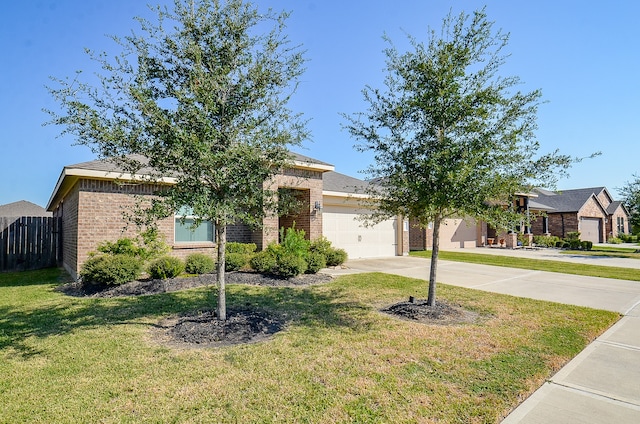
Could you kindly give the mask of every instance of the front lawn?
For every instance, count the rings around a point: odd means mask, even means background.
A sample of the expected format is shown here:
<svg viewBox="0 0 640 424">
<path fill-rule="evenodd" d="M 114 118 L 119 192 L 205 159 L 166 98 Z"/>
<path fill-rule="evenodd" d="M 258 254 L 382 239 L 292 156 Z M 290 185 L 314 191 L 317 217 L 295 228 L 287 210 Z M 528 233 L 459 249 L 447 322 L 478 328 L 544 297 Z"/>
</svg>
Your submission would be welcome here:
<svg viewBox="0 0 640 424">
<path fill-rule="evenodd" d="M 156 336 L 161 318 L 212 306 L 216 295 L 210 287 L 148 296 L 113 298 L 72 298 L 54 290 L 63 274 L 56 269 L 23 273 L 0 274 L 0 422 L 112 423 L 155 422 L 299 422 L 322 423 L 353 422 L 497 422 L 593 339 L 620 318 L 615 313 L 524 299 L 439 284 L 439 299 L 479 313 L 480 319 L 471 325 L 427 325 L 401 320 L 379 313 L 378 309 L 411 296 L 426 297 L 427 282 L 379 273 L 345 276 L 323 285 L 303 287 L 263 287 L 232 284 L 228 285 L 228 305 L 263 308 L 286 318 L 286 329 L 267 342 L 214 349 L 174 349 L 163 344 Z"/>
<path fill-rule="evenodd" d="M 584 264 L 562 261 L 544 260 L 518 257 L 451 251 L 447 251 L 439 250 L 439 259 L 452 261 L 472 263 L 506 267 L 554 272 L 569 274 L 607 278 L 635 281 L 640 281 L 640 271 L 636 268 L 613 267 Z M 431 251 L 413 251 L 409 254 L 416 257 L 431 258 Z M 580 251 L 579 255 L 583 255 L 583 251 Z M 575 250 L 572 254 L 576 254 Z"/>
<path fill-rule="evenodd" d="M 587 251 L 580 251 L 564 250 L 560 253 L 567 254 L 576 254 L 588 256 L 595 256 L 608 257 L 621 258 L 640 259 L 640 249 L 623 247 L 609 246 L 599 246 Z"/>
</svg>

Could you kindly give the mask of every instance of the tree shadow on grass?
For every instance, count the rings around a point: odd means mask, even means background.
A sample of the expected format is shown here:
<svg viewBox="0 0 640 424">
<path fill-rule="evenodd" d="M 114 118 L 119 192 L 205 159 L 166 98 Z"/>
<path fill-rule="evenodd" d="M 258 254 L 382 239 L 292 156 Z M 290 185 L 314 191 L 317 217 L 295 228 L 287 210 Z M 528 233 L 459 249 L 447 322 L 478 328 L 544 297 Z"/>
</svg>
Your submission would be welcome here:
<svg viewBox="0 0 640 424">
<path fill-rule="evenodd" d="M 105 299 L 97 298 L 75 298 L 63 296 L 54 304 L 49 301 L 40 306 L 27 305 L 20 307 L 0 305 L 0 350 L 12 348 L 25 358 L 43 353 L 26 340 L 30 338 L 44 339 L 51 336 L 68 334 L 80 330 L 116 325 L 145 323 L 151 327 L 157 326 L 159 321 L 164 318 L 215 309 L 217 302 L 216 289 L 199 288 L 190 290 L 153 295 L 122 297 Z M 340 300 L 338 291 L 321 292 L 312 288 L 270 287 L 261 287 L 238 285 L 229 285 L 227 291 L 227 303 L 229 308 L 265 311 L 282 320 L 284 327 L 292 325 L 319 329 L 332 327 L 365 330 L 367 326 L 366 313 L 371 309 L 357 302 Z"/>
</svg>

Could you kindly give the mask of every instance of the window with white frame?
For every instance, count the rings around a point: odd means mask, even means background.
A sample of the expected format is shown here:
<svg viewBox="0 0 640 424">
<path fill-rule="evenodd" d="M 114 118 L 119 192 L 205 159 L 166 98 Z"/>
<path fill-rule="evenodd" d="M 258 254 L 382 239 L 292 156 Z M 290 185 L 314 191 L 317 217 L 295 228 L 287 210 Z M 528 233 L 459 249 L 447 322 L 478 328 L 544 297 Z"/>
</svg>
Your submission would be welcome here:
<svg viewBox="0 0 640 424">
<path fill-rule="evenodd" d="M 210 221 L 201 221 L 199 225 L 194 227 L 197 217 L 193 215 L 193 209 L 186 207 L 182 207 L 175 215 L 175 230 L 174 239 L 176 243 L 205 242 L 214 242 L 215 240 L 214 224 Z"/>
</svg>

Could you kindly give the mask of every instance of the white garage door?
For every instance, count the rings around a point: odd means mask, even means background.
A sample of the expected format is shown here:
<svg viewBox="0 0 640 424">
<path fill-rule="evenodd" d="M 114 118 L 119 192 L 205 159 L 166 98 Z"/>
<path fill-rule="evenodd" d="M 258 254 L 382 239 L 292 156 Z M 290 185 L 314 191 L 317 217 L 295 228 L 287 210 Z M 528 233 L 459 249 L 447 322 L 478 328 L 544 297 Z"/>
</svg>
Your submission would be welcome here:
<svg viewBox="0 0 640 424">
<path fill-rule="evenodd" d="M 586 241 L 590 241 L 594 243 L 600 243 L 600 226 L 601 220 L 598 218 L 582 218 L 580 221 L 580 239 Z"/>
<path fill-rule="evenodd" d="M 396 252 L 396 220 L 392 219 L 379 223 L 372 227 L 364 227 L 362 223 L 356 219 L 360 216 L 357 208 L 345 206 L 325 206 L 322 213 L 323 229 L 323 235 L 336 247 L 346 250 L 350 259 L 395 256 Z"/>
<path fill-rule="evenodd" d="M 469 248 L 476 247 L 477 231 L 475 221 L 471 220 L 455 219 L 446 219 L 442 224 L 440 228 L 440 247 L 445 249 L 460 248 Z"/>
</svg>

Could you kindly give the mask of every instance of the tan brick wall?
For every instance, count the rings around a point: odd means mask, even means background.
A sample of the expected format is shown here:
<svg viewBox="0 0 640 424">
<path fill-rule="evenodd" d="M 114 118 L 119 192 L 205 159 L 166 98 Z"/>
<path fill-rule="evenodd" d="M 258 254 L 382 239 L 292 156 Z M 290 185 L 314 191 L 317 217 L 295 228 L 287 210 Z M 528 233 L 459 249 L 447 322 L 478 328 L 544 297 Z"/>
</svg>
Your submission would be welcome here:
<svg viewBox="0 0 640 424">
<path fill-rule="evenodd" d="M 68 193 L 63 202 L 59 204 L 54 211 L 53 216 L 62 218 L 62 260 L 63 266 L 70 274 L 75 279 L 77 279 L 78 261 L 77 249 L 78 243 L 78 230 L 77 226 L 78 210 L 78 205 L 79 195 L 77 185 Z"/>
<path fill-rule="evenodd" d="M 265 187 L 274 190 L 281 188 L 291 188 L 300 190 L 305 192 L 304 197 L 307 203 L 299 214 L 295 217 L 296 227 L 304 229 L 308 238 L 314 240 L 322 235 L 322 214 L 315 211 L 314 208 L 316 201 L 322 203 L 323 199 L 322 194 L 323 187 L 322 172 L 296 169 L 289 169 L 282 174 L 278 174 L 270 181 L 265 183 Z M 263 221 L 263 231 L 259 234 L 254 234 L 254 241 L 257 245 L 259 250 L 264 249 L 270 242 L 278 242 L 279 228 L 282 224 L 286 224 L 294 219 L 281 221 L 274 211 L 265 217 Z"/>
<path fill-rule="evenodd" d="M 399 218 L 399 222 L 402 226 L 402 233 L 401 231 L 402 239 L 402 251 L 396 253 L 399 255 L 407 255 L 410 250 L 410 224 L 408 220 L 403 219 Z"/>
<path fill-rule="evenodd" d="M 140 230 L 133 224 L 128 222 L 126 215 L 133 213 L 137 204 L 146 205 L 151 195 L 160 187 L 150 184 L 128 185 L 117 184 L 113 181 L 82 179 L 77 182 L 77 189 L 79 194 L 77 222 L 77 269 L 79 270 L 83 262 L 87 259 L 90 252 L 95 251 L 99 243 L 106 241 L 114 241 L 123 237 L 136 237 Z M 158 220 L 157 224 L 161 236 L 169 245 L 173 245 L 174 239 L 174 217 Z"/>
<path fill-rule="evenodd" d="M 75 278 L 82 264 L 102 241 L 115 241 L 122 237 L 135 237 L 139 231 L 135 225 L 127 222 L 126 215 L 132 213 L 137 204 L 144 206 L 159 186 L 151 184 L 119 184 L 111 180 L 79 179 L 57 208 L 55 214 L 63 218 L 63 262 L 65 267 Z M 311 240 L 322 236 L 322 214 L 315 211 L 314 206 L 316 201 L 322 202 L 322 191 L 323 185 L 321 172 L 293 169 L 280 175 L 276 175 L 268 186 L 275 188 L 281 187 L 301 189 L 305 194 L 305 209 L 295 218 L 297 228 L 303 228 Z M 278 241 L 279 218 L 274 215 L 264 218 L 264 230 L 253 230 L 242 224 L 229 226 L 228 241 L 255 242 L 260 250 L 271 241 Z M 178 244 L 174 243 L 174 216 L 156 222 L 161 235 L 172 248 L 171 255 L 183 258 L 194 251 L 216 256 L 216 247 L 215 243 Z"/>
<path fill-rule="evenodd" d="M 618 231 L 618 218 L 624 219 L 624 234 L 628 233 L 629 229 L 629 224 L 627 215 L 622 208 L 623 207 L 618 207 L 613 214 L 609 217 L 606 226 L 607 241 L 609 237 L 617 237 L 621 234 Z"/>
<path fill-rule="evenodd" d="M 598 200 L 600 201 L 602 205 L 605 209 L 609 207 L 609 206 L 612 202 L 612 199 L 609 198 L 604 189 L 597 195 Z"/>
</svg>

